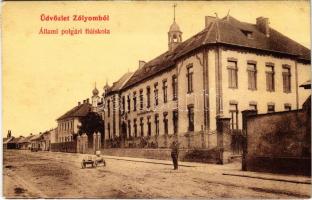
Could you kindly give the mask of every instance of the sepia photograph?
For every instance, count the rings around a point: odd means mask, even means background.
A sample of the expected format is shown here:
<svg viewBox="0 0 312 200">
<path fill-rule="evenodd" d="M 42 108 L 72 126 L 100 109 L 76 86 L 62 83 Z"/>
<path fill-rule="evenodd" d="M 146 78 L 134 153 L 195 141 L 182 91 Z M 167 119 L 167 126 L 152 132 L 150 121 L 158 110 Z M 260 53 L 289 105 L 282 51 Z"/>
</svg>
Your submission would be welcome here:
<svg viewBox="0 0 312 200">
<path fill-rule="evenodd" d="M 310 1 L 235 1 L 2 1 L 1 23 L 2 61 L 2 197 L 8 199 L 50 198 L 145 199 L 241 199 L 311 199 L 311 35 Z"/>
</svg>

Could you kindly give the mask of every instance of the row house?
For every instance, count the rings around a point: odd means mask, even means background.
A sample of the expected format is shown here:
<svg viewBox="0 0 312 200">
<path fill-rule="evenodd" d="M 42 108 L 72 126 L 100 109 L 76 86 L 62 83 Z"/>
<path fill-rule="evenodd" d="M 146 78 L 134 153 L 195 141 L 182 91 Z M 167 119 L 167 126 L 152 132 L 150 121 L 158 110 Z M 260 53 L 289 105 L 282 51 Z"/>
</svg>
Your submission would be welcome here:
<svg viewBox="0 0 312 200">
<path fill-rule="evenodd" d="M 140 61 L 139 67 L 133 74 L 125 75 L 117 83 L 122 80 L 115 92 L 109 92 L 104 95 L 104 103 L 105 139 L 121 135 L 125 138 L 156 137 L 160 135 L 180 135 L 191 134 L 202 131 L 213 132 L 216 128 L 216 118 L 225 117 L 231 118 L 231 129 L 242 129 L 242 123 L 241 110 L 253 109 L 261 113 L 273 112 L 296 109 L 300 109 L 303 103 L 310 93 L 299 87 L 300 84 L 310 79 L 310 50 L 270 27 L 268 18 L 258 17 L 255 24 L 242 22 L 229 15 L 223 18 L 205 16 L 205 26 L 203 30 L 186 40 L 182 42 L 182 32 L 175 20 L 170 27 L 168 34 L 168 51 L 148 62 Z M 114 87 L 106 86 L 106 92 Z"/>
</svg>

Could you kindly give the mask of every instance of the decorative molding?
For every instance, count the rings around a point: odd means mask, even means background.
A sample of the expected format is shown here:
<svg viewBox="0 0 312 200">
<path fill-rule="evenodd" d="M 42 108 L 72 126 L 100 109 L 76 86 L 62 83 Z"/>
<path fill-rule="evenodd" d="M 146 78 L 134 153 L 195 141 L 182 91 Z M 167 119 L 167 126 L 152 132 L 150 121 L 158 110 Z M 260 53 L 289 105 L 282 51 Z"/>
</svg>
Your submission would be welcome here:
<svg viewBox="0 0 312 200">
<path fill-rule="evenodd" d="M 253 60 L 247 60 L 247 64 L 252 64 L 256 65 L 257 63 L 257 61 Z"/>
<path fill-rule="evenodd" d="M 236 100 L 231 100 L 230 99 L 229 104 L 233 104 L 238 105 L 238 101 Z"/>
<path fill-rule="evenodd" d="M 198 54 L 195 55 L 195 56 L 199 62 L 202 67 L 203 65 L 203 61 L 204 63 L 203 58 L 204 60 L 203 56 L 204 58 L 203 54 L 198 53 Z M 198 55 L 203 55 L 201 57 Z"/>
</svg>

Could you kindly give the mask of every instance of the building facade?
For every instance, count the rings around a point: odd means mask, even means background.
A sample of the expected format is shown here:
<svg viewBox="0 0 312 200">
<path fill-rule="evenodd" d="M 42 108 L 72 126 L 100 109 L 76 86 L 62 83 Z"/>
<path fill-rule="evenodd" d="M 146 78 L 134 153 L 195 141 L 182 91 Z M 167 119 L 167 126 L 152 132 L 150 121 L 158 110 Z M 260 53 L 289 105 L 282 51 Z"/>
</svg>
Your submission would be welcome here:
<svg viewBox="0 0 312 200">
<path fill-rule="evenodd" d="M 56 130 L 55 131 L 55 143 L 57 143 L 68 142 L 73 141 L 74 134 L 78 133 L 80 123 L 79 119 L 84 116 L 85 116 L 90 112 L 92 111 L 92 104 L 89 103 L 89 99 L 83 100 L 83 103 L 79 102 L 78 101 L 78 105 L 73 108 L 57 119 L 57 123 L 58 125 Z M 97 91 L 96 87 L 93 91 L 93 96 L 96 96 L 96 91 Z"/>
<path fill-rule="evenodd" d="M 105 134 L 103 139 L 110 140 L 115 139 L 113 138 L 121 137 L 121 132 L 122 122 L 121 124 L 122 113 L 121 102 L 126 100 L 121 95 L 121 89 L 124 85 L 129 79 L 132 75 L 133 73 L 129 72 L 125 74 L 117 81 L 112 84 L 111 88 L 107 83 L 104 87 L 104 91 L 103 95 L 104 99 L 104 106 L 102 117 L 103 115 L 104 123 L 104 130 Z"/>
<path fill-rule="evenodd" d="M 298 86 L 310 78 L 310 50 L 292 40 L 270 27 L 268 18 L 258 17 L 255 24 L 241 22 L 229 15 L 223 18 L 206 16 L 205 21 L 205 26 L 203 30 L 185 41 L 182 41 L 182 32 L 175 20 L 168 31 L 168 51 L 146 63 L 141 61 L 138 69 L 118 88 L 118 92 L 113 95 L 104 95 L 104 104 L 105 140 L 123 135 L 126 140 L 142 142 L 141 139 L 147 137 L 147 139 L 163 136 L 165 140 L 157 147 L 168 147 L 167 137 L 176 136 L 188 136 L 202 133 L 213 134 L 216 129 L 216 119 L 222 117 L 230 118 L 231 130 L 238 130 L 242 128 L 242 121 L 241 110 L 253 109 L 261 113 L 300 109 L 310 93 Z M 197 143 L 201 143 L 202 139 L 209 145 L 209 137 L 200 136 Z M 191 147 L 189 142 L 185 147 Z"/>
</svg>

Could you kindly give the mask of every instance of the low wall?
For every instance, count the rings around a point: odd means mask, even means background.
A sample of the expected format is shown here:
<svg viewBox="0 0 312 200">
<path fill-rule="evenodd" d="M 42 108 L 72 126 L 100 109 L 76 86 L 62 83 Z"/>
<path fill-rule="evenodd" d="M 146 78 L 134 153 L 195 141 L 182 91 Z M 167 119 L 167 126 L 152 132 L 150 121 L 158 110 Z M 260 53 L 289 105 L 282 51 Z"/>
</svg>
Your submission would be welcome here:
<svg viewBox="0 0 312 200">
<path fill-rule="evenodd" d="M 276 173 L 291 174 L 302 175 L 306 175 L 310 176 L 311 174 L 311 158 L 303 157 L 274 157 L 256 156 L 252 156 L 254 157 L 249 156 L 248 158 L 247 156 L 247 170 L 252 171 L 267 172 Z"/>
<path fill-rule="evenodd" d="M 123 147 L 121 141 L 113 140 L 105 140 L 105 148 L 118 148 L 122 147 L 127 148 L 169 148 L 173 141 L 177 139 L 179 143 L 179 148 L 184 149 L 194 149 L 192 148 L 201 149 L 214 149 L 217 145 L 217 136 L 216 131 L 210 132 L 198 131 L 200 132 L 196 132 L 182 133 L 178 136 L 172 135 L 164 135 L 149 137 L 139 138 L 141 137 L 128 139 L 125 141 Z"/>
<path fill-rule="evenodd" d="M 54 152 L 63 152 L 76 153 L 77 151 L 77 145 L 76 141 L 71 141 L 73 142 L 69 142 L 55 143 L 51 143 L 51 151 Z"/>
<path fill-rule="evenodd" d="M 148 159 L 171 160 L 171 149 L 153 149 L 131 148 L 110 148 L 108 149 L 102 149 L 101 152 L 105 155 L 124 157 L 146 158 Z M 216 148 L 214 149 L 209 149 L 211 150 L 203 149 L 197 149 L 199 150 L 191 149 L 183 149 L 179 150 L 179 160 L 182 161 L 196 162 L 211 163 L 220 163 L 220 153 Z"/>
<path fill-rule="evenodd" d="M 296 110 L 298 111 L 279 112 L 277 113 L 265 114 L 250 116 L 247 119 L 247 146 L 246 157 L 243 164 L 246 166 L 246 170 L 253 171 L 258 171 L 279 173 L 296 174 L 311 175 L 311 141 L 310 122 L 311 116 L 303 110 Z"/>
</svg>

